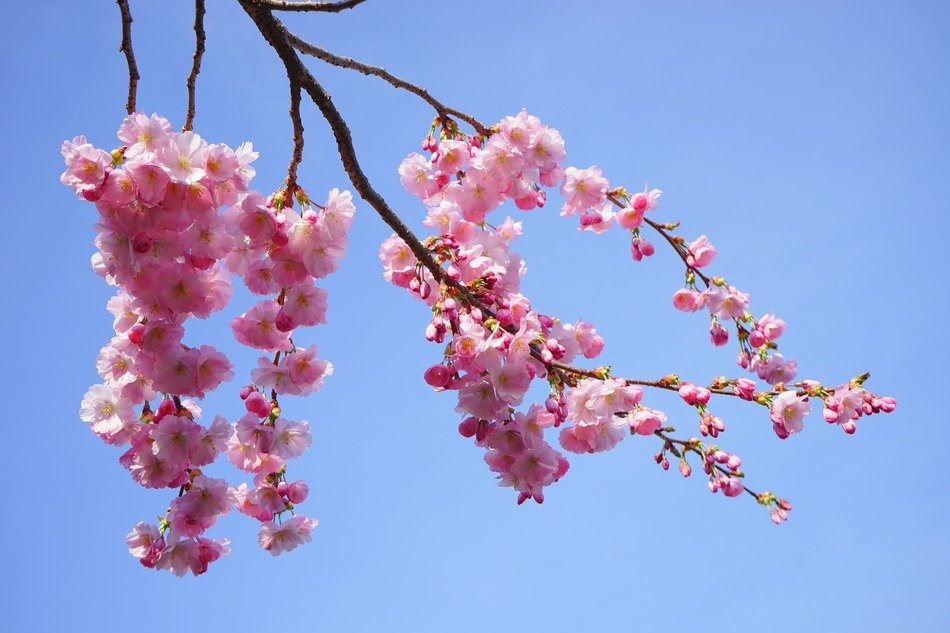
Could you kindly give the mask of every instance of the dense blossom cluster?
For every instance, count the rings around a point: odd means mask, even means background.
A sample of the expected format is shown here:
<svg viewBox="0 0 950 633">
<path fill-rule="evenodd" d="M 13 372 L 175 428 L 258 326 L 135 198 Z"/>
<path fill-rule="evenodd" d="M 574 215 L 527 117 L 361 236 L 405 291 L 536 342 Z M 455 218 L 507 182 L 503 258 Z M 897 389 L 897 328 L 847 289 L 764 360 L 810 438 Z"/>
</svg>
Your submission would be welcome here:
<svg viewBox="0 0 950 633">
<path fill-rule="evenodd" d="M 286 461 L 299 455 L 312 443 L 308 422 L 285 420 L 277 403 L 278 394 L 306 395 L 319 387 L 333 366 L 316 358 L 316 347 L 297 348 L 292 341 L 293 328 L 325 322 L 327 294 L 313 283 L 336 269 L 343 252 L 354 209 L 350 194 L 332 190 L 326 205 L 312 205 L 302 191 L 281 191 L 268 199 L 249 188 L 257 155 L 248 142 L 234 150 L 223 144 L 210 144 L 191 131 L 175 133 L 166 119 L 134 112 L 122 124 L 117 135 L 125 145 L 110 153 L 92 146 L 82 135 L 62 145 L 67 167 L 60 180 L 97 207 L 99 214 L 93 269 L 119 290 L 107 304 L 114 317 L 115 337 L 101 350 L 96 364 L 104 383 L 92 386 L 83 398 L 80 416 L 106 443 L 129 447 L 119 460 L 137 483 L 149 488 L 178 488 L 179 493 L 157 525 L 139 523 L 128 536 L 129 551 L 147 567 L 199 574 L 229 550 L 229 541 L 204 538 L 204 532 L 233 507 L 263 522 L 257 540 L 274 555 L 308 540 L 316 521 L 300 515 L 282 521 L 309 493 L 305 482 L 286 480 Z M 231 361 L 213 346 L 184 344 L 184 324 L 189 317 L 205 318 L 224 307 L 231 298 L 231 274 L 240 275 L 251 292 L 267 296 L 230 324 L 238 342 L 274 355 L 261 358 L 241 394 L 247 413 L 233 424 L 219 415 L 206 427 L 198 422 L 202 412 L 195 401 L 234 377 Z M 254 475 L 253 487 L 208 477 L 201 471 L 222 453 L 238 468 Z M 304 208 L 300 215 L 291 208 L 293 193 Z"/>
<path fill-rule="evenodd" d="M 504 118 L 484 135 L 468 136 L 444 121 L 436 140 L 436 120 L 421 146 L 426 155 L 412 152 L 398 168 L 403 186 L 423 201 L 428 212 L 423 223 L 437 232 L 422 242 L 441 269 L 434 271 L 424 265 L 406 242 L 394 235 L 382 243 L 380 254 L 386 280 L 409 291 L 428 305 L 433 316 L 425 328 L 426 339 L 445 345 L 444 360 L 425 371 L 425 381 L 438 390 L 455 390 L 462 419 L 459 432 L 485 450 L 485 460 L 502 485 L 516 489 L 519 504 L 530 498 L 543 502 L 543 488 L 567 473 L 568 459 L 545 440 L 545 429 L 559 427 L 559 446 L 572 454 L 610 451 L 627 435 L 658 436 L 664 441 L 656 462 L 668 469 L 667 451 L 679 457 L 681 474 L 690 476 L 689 452 L 700 457 L 711 491 L 733 496 L 750 491 L 777 522 L 786 519 L 790 504 L 769 492 L 754 493 L 744 486 L 739 458 L 697 438 L 677 440 L 668 436 L 667 415 L 642 403 L 644 385 L 678 391 L 683 401 L 697 410 L 701 435 L 716 438 L 726 425 L 706 407 L 713 393 L 731 395 L 769 407 L 775 432 L 783 438 L 802 429 L 801 419 L 809 410 L 808 397 L 823 398 L 826 419 L 851 432 L 859 415 L 893 410 L 896 401 L 863 390 L 863 376 L 832 390 L 815 381 L 804 381 L 791 390 L 784 385 L 795 377 L 796 363 L 772 352 L 786 324 L 771 313 L 756 319 L 747 311 L 749 296 L 717 277 L 710 281 L 698 270 L 713 262 L 717 250 L 704 235 L 688 243 L 670 232 L 679 224 L 656 224 L 645 217 L 658 206 L 661 190 L 652 188 L 633 194 L 610 184 L 598 167 L 563 169 L 564 143 L 559 133 L 523 111 L 517 116 Z M 631 232 L 631 255 L 637 261 L 656 252 L 653 244 L 641 235 L 641 226 L 649 222 L 676 248 L 687 268 L 687 287 L 674 294 L 674 307 L 691 312 L 706 307 L 711 315 L 710 335 L 715 345 L 723 345 L 730 336 L 719 320 L 733 320 L 738 331 L 741 364 L 773 387 L 759 392 L 753 379 L 717 377 L 708 388 L 679 380 L 674 374 L 653 382 L 611 378 L 608 366 L 585 371 L 569 365 L 576 356 L 598 357 L 605 344 L 592 325 L 583 321 L 568 323 L 536 310 L 519 286 L 526 267 L 510 245 L 522 234 L 523 226 L 509 216 L 493 227 L 487 215 L 509 199 L 522 211 L 544 206 L 547 196 L 543 188 L 559 185 L 563 198 L 562 215 L 580 215 L 580 229 L 600 233 L 615 225 Z M 518 411 L 534 379 L 548 382 L 548 399 Z M 706 290 L 696 288 L 697 276 L 706 283 Z"/>
</svg>

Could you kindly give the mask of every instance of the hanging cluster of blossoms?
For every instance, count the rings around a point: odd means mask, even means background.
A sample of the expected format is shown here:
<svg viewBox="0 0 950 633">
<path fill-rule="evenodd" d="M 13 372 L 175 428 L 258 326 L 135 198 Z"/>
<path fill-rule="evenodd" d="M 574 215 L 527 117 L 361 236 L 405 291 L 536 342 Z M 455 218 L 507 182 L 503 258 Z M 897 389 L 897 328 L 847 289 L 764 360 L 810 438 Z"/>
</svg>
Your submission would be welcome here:
<svg viewBox="0 0 950 633">
<path fill-rule="evenodd" d="M 83 398 L 80 416 L 105 443 L 128 447 L 119 461 L 143 487 L 178 489 L 178 494 L 156 524 L 139 523 L 128 536 L 129 551 L 147 567 L 199 574 L 229 550 L 229 541 L 202 536 L 232 506 L 262 522 L 258 537 L 260 545 L 274 555 L 308 541 L 317 520 L 293 513 L 294 505 L 303 502 L 309 491 L 305 482 L 287 480 L 286 460 L 299 456 L 312 442 L 308 423 L 282 418 L 278 394 L 305 395 L 320 387 L 332 365 L 316 358 L 316 346 L 298 349 L 292 341 L 293 328 L 325 322 L 327 294 L 313 282 L 335 270 L 342 255 L 354 210 L 350 194 L 332 190 L 326 205 L 314 205 L 301 190 L 281 191 L 268 198 L 249 189 L 256 154 L 248 142 L 234 150 L 223 144 L 209 144 L 192 131 L 174 132 L 166 118 L 135 113 L 126 118 L 117 133 L 124 145 L 110 153 L 91 145 L 82 135 L 62 145 L 67 167 L 60 180 L 99 211 L 93 269 L 118 290 L 107 306 L 114 316 L 115 336 L 100 352 L 96 365 L 104 383 L 92 386 Z M 232 362 L 214 346 L 184 344 L 184 324 L 192 315 L 202 319 L 223 308 L 232 296 L 231 274 L 240 275 L 251 292 L 267 296 L 230 324 L 238 342 L 268 353 L 251 374 L 252 382 L 239 391 L 247 413 L 233 424 L 217 415 L 207 427 L 200 424 L 201 410 L 196 401 L 234 377 Z M 207 476 L 201 471 L 223 452 L 231 463 L 254 476 L 253 487 Z M 301 215 L 291 208 L 294 197 L 302 204 Z"/>
<path fill-rule="evenodd" d="M 485 451 L 485 461 L 503 486 L 515 488 L 518 503 L 544 500 L 544 489 L 568 472 L 568 459 L 545 439 L 545 429 L 559 427 L 559 446 L 570 453 L 594 453 L 612 449 L 627 435 L 656 436 L 663 442 L 655 461 L 668 470 L 668 453 L 680 459 L 679 471 L 686 477 L 693 472 L 687 456 L 698 457 L 712 491 L 735 497 L 745 491 L 766 507 L 775 523 L 785 520 L 792 505 L 770 492 L 755 493 L 745 486 L 740 458 L 698 438 L 675 439 L 665 413 L 643 404 L 643 386 L 677 391 L 684 402 L 698 412 L 700 435 L 716 438 L 726 426 L 707 406 L 713 394 L 733 396 L 769 407 L 775 432 L 782 438 L 802 429 L 801 418 L 810 411 L 809 397 L 821 397 L 826 419 L 851 432 L 859 415 L 893 410 L 896 402 L 863 389 L 864 375 L 834 389 L 810 379 L 785 387 L 795 376 L 796 364 L 773 352 L 786 324 L 772 314 L 757 319 L 747 312 L 749 296 L 719 278 L 707 278 L 698 270 L 713 261 L 717 251 L 705 235 L 688 244 L 672 232 L 679 223 L 657 224 L 645 216 L 658 206 L 661 191 L 656 189 L 630 194 L 622 187 L 612 188 L 598 167 L 564 169 L 565 145 L 559 133 L 523 111 L 517 116 L 504 118 L 484 135 L 466 135 L 451 121 L 434 122 L 421 146 L 427 155 L 412 152 L 398 168 L 403 186 L 426 204 L 425 225 L 438 232 L 422 242 L 438 269 L 434 270 L 396 234 L 384 241 L 379 252 L 386 279 L 424 301 L 433 314 L 425 329 L 426 339 L 444 345 L 443 361 L 426 370 L 424 380 L 437 390 L 455 390 L 462 419 L 458 430 Z M 707 307 L 712 315 L 711 340 L 723 345 L 729 336 L 719 319 L 734 321 L 740 343 L 739 363 L 772 386 L 760 392 L 752 379 L 716 377 L 708 387 L 682 381 L 674 374 L 654 381 L 613 378 L 607 365 L 588 370 L 569 365 L 576 357 L 597 358 L 605 344 L 592 325 L 581 320 L 571 324 L 537 310 L 519 290 L 525 264 L 510 247 L 524 227 L 509 216 L 493 227 L 487 215 L 509 199 L 522 211 L 544 206 L 547 196 L 543 188 L 559 184 L 564 200 L 562 215 L 580 215 L 580 229 L 600 233 L 615 224 L 632 233 L 631 255 L 637 261 L 654 253 L 655 248 L 639 231 L 645 221 L 658 230 L 680 254 L 687 268 L 687 287 L 674 295 L 674 306 L 689 311 Z M 534 379 L 547 382 L 548 398 L 518 411 Z M 697 276 L 707 285 L 702 292 L 696 286 Z"/>
</svg>

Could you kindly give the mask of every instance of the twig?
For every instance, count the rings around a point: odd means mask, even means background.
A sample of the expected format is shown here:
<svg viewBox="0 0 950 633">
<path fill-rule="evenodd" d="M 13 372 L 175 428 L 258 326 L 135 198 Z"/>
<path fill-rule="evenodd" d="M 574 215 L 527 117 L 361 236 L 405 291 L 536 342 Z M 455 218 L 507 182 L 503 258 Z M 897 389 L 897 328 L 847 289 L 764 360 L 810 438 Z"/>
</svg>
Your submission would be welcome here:
<svg viewBox="0 0 950 633">
<path fill-rule="evenodd" d="M 288 170 L 288 174 L 286 182 L 288 195 L 292 197 L 298 188 L 297 183 L 297 171 L 303 155 L 304 141 L 304 128 L 302 122 L 300 113 L 301 87 L 292 77 L 290 80 L 290 93 L 291 93 L 289 113 L 292 121 L 293 129 L 293 155 Z"/>
<path fill-rule="evenodd" d="M 656 430 L 654 435 L 663 439 L 666 443 L 682 445 L 683 450 L 691 452 L 701 457 L 704 463 L 708 463 L 712 471 L 717 472 L 730 477 L 736 476 L 735 472 L 725 468 L 714 462 L 706 462 L 707 455 L 705 451 L 699 449 L 692 440 L 686 441 L 673 438 L 667 435 L 660 430 Z M 743 484 L 743 490 L 758 500 L 761 495 Z"/>
<path fill-rule="evenodd" d="M 670 244 L 686 266 L 687 270 L 692 272 L 702 280 L 706 287 L 710 287 L 711 283 L 710 278 L 697 268 L 690 265 L 687 259 L 687 252 L 666 230 L 663 224 L 654 221 L 648 218 L 642 220 L 659 233 Z M 607 199 L 620 209 L 626 207 L 615 195 L 608 194 Z"/>
<path fill-rule="evenodd" d="M 453 116 L 468 124 L 484 137 L 489 135 L 488 128 L 472 116 L 446 105 L 432 96 L 426 89 L 394 75 L 381 67 L 373 66 L 351 58 L 337 55 L 304 40 L 287 30 L 286 36 L 292 46 L 301 52 L 319 59 L 334 66 L 358 71 L 363 74 L 379 77 L 397 89 L 405 90 L 418 96 L 434 108 L 444 124 L 445 116 Z"/>
<path fill-rule="evenodd" d="M 193 61 L 190 73 L 186 82 L 188 97 L 188 103 L 185 121 L 182 130 L 187 131 L 191 130 L 195 114 L 195 96 L 196 80 L 199 73 L 203 54 L 205 50 L 205 33 L 203 23 L 205 12 L 205 4 L 204 0 L 195 0 L 195 17 L 194 28 L 196 39 L 195 51 L 193 57 Z"/>
<path fill-rule="evenodd" d="M 292 2 L 285 0 L 258 0 L 258 4 L 263 7 L 272 10 L 294 12 L 339 12 L 344 10 L 354 8 L 366 0 L 341 0 L 336 2 L 320 1 L 306 1 Z"/>
<path fill-rule="evenodd" d="M 133 21 L 128 3 L 128 0 L 116 0 L 121 13 L 122 27 L 122 38 L 119 51 L 124 53 L 127 61 L 129 79 L 128 84 L 128 95 L 126 105 L 126 110 L 129 115 L 136 111 L 136 98 L 137 84 L 140 77 L 137 66 L 132 46 L 131 33 L 131 25 Z"/>
</svg>

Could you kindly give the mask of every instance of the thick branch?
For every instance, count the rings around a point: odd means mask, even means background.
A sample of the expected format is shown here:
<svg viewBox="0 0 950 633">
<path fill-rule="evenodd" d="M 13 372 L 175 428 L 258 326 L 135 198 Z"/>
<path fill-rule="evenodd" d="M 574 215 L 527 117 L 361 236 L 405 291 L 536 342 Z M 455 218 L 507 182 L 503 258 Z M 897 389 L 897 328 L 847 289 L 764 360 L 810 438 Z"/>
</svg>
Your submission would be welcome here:
<svg viewBox="0 0 950 633">
<path fill-rule="evenodd" d="M 205 4 L 204 0 L 195 0 L 195 16 L 194 29 L 196 37 L 195 51 L 193 57 L 193 61 L 190 73 L 186 82 L 188 97 L 188 103 L 185 121 L 182 130 L 187 131 L 191 130 L 195 114 L 195 96 L 196 80 L 199 73 L 203 54 L 205 50 L 205 33 L 203 23 L 205 12 Z"/>
<path fill-rule="evenodd" d="M 129 115 L 136 111 L 136 98 L 137 84 L 140 77 L 137 66 L 132 46 L 131 33 L 131 25 L 133 21 L 127 0 L 116 0 L 121 13 L 122 27 L 122 38 L 119 51 L 124 53 L 127 61 L 129 79 L 128 84 L 128 95 L 126 105 L 126 110 Z"/>
<path fill-rule="evenodd" d="M 373 66 L 351 58 L 337 55 L 304 40 L 292 33 L 286 32 L 287 37 L 291 45 L 301 52 L 312 56 L 332 65 L 357 71 L 363 74 L 379 77 L 397 89 L 405 90 L 418 96 L 434 108 L 444 124 L 446 116 L 452 116 L 468 124 L 483 136 L 488 136 L 487 127 L 470 115 L 448 106 L 436 99 L 424 88 L 403 79 L 392 74 L 382 67 Z"/>
<path fill-rule="evenodd" d="M 363 3 L 366 0 L 341 0 L 336 2 L 320 1 L 306 1 L 292 2 L 285 0 L 257 0 L 259 5 L 268 9 L 272 10 L 294 12 L 339 12 L 344 10 L 353 8 Z"/>
</svg>

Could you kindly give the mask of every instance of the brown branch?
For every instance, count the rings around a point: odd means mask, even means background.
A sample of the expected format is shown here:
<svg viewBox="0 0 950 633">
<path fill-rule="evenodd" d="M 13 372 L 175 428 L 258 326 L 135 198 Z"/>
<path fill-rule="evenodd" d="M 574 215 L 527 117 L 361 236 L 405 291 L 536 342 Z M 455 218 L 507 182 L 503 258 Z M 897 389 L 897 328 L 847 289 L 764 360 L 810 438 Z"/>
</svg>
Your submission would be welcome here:
<svg viewBox="0 0 950 633">
<path fill-rule="evenodd" d="M 372 75 L 382 79 L 397 89 L 405 90 L 418 96 L 435 109 L 444 126 L 446 116 L 453 116 L 468 124 L 484 137 L 490 135 L 487 127 L 472 116 L 448 106 L 436 99 L 424 88 L 394 75 L 381 67 L 373 66 L 351 58 L 337 55 L 306 41 L 288 31 L 286 35 L 291 45 L 300 52 L 317 58 L 327 63 L 338 67 L 355 70 L 367 76 Z"/>
<path fill-rule="evenodd" d="M 188 131 L 192 129 L 193 122 L 195 114 L 195 96 L 196 80 L 200 70 L 202 57 L 205 50 L 205 33 L 203 23 L 205 12 L 205 4 L 204 0 L 195 0 L 195 16 L 194 29 L 196 37 L 196 43 L 191 70 L 186 83 L 188 95 L 188 103 L 185 121 L 183 126 L 182 131 Z"/>
<path fill-rule="evenodd" d="M 129 79 L 128 84 L 128 93 L 126 105 L 126 110 L 129 115 L 136 111 L 136 98 L 137 84 L 140 77 L 137 66 L 132 46 L 131 33 L 131 25 L 133 21 L 128 3 L 128 0 L 116 0 L 121 14 L 122 26 L 122 38 L 119 51 L 124 53 L 127 61 Z"/>
<path fill-rule="evenodd" d="M 298 188 L 297 181 L 297 170 L 303 156 L 304 140 L 304 129 L 300 114 L 301 86 L 291 77 L 290 82 L 290 91 L 291 95 L 289 112 L 293 127 L 293 152 L 286 181 L 287 191 L 288 196 L 292 197 Z"/>
<path fill-rule="evenodd" d="M 265 8 L 270 10 L 294 12 L 330 12 L 334 13 L 353 8 L 363 3 L 366 0 L 341 0 L 336 2 L 320 1 L 306 1 L 292 2 L 285 0 L 258 0 L 257 4 Z"/>
</svg>

